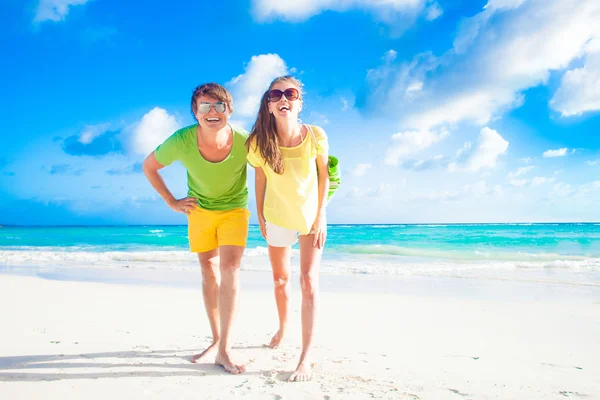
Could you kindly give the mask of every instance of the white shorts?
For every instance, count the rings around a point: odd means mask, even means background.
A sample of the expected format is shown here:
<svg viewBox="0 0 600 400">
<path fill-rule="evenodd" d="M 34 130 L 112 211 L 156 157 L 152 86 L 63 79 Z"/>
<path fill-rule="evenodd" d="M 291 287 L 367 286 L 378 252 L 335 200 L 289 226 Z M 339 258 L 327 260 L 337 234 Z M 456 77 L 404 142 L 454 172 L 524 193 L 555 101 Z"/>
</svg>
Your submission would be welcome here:
<svg viewBox="0 0 600 400">
<path fill-rule="evenodd" d="M 266 238 L 268 245 L 275 247 L 290 247 L 298 242 L 298 236 L 299 232 L 286 228 L 284 228 L 266 221 Z"/>
</svg>

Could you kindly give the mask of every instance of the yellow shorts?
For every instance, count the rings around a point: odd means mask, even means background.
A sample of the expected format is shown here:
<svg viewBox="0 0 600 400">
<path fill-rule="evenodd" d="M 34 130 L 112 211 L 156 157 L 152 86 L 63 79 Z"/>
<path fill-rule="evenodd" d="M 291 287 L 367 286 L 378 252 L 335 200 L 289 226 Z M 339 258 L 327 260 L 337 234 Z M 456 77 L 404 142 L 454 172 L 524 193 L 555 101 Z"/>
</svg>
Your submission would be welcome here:
<svg viewBox="0 0 600 400">
<path fill-rule="evenodd" d="M 248 230 L 250 213 L 248 210 L 241 208 L 223 211 L 218 211 L 208 210 L 197 207 L 188 215 L 188 234 L 191 252 L 204 252 L 212 250 L 225 245 L 232 245 L 245 247 L 248 235 Z"/>
</svg>

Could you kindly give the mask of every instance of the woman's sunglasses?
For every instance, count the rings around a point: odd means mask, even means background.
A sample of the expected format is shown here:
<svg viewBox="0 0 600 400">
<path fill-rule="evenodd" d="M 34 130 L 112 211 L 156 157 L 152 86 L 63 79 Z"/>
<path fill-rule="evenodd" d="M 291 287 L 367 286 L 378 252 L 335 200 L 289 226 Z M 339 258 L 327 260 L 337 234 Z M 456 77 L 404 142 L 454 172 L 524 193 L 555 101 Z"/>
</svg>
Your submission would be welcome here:
<svg viewBox="0 0 600 400">
<path fill-rule="evenodd" d="M 268 98 L 270 102 L 276 102 L 280 100 L 283 94 L 286 98 L 287 99 L 291 101 L 297 100 L 299 97 L 299 93 L 297 89 L 293 88 L 289 88 L 284 91 L 278 90 L 279 89 L 270 90 L 268 94 Z"/>
<path fill-rule="evenodd" d="M 211 103 L 207 102 L 203 102 L 198 104 L 198 112 L 204 114 L 210 112 L 211 108 L 214 107 L 215 111 L 219 113 L 221 113 L 225 112 L 226 108 L 226 103 L 224 102 L 219 102 Z"/>
</svg>

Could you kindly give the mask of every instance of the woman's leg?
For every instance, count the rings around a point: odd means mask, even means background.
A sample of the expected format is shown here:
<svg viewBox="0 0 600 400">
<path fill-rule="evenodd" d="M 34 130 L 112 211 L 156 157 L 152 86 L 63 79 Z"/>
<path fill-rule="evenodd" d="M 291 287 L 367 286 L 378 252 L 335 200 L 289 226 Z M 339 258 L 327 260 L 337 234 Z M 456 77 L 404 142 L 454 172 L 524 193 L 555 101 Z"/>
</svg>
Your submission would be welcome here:
<svg viewBox="0 0 600 400">
<path fill-rule="evenodd" d="M 299 237 L 300 245 L 300 284 L 302 292 L 302 308 L 301 312 L 302 324 L 302 350 L 297 368 L 292 374 L 289 379 L 291 381 L 305 381 L 311 378 L 312 372 L 311 359 L 313 339 L 315 334 L 318 305 L 319 270 L 322 250 L 313 246 L 314 235 L 304 235 Z"/>
<path fill-rule="evenodd" d="M 278 347 L 286 333 L 288 320 L 288 315 L 290 291 L 289 273 L 290 269 L 290 247 L 279 247 L 269 246 L 269 256 L 273 272 L 274 290 L 279 319 L 279 331 L 273 336 L 269 345 L 272 349 Z"/>
</svg>

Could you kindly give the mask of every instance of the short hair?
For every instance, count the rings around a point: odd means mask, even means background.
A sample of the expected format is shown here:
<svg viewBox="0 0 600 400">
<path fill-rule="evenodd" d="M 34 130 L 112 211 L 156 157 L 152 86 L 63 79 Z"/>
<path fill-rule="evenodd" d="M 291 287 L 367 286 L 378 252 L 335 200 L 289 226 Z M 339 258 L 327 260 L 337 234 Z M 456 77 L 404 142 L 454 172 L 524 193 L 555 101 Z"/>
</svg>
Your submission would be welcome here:
<svg viewBox="0 0 600 400">
<path fill-rule="evenodd" d="M 191 111 L 195 118 L 196 107 L 197 108 L 196 102 L 198 98 L 204 96 L 208 96 L 214 98 L 218 100 L 226 103 L 230 112 L 233 112 L 233 106 L 232 97 L 226 88 L 214 82 L 210 82 L 197 86 L 194 91 L 191 100 Z"/>
</svg>

